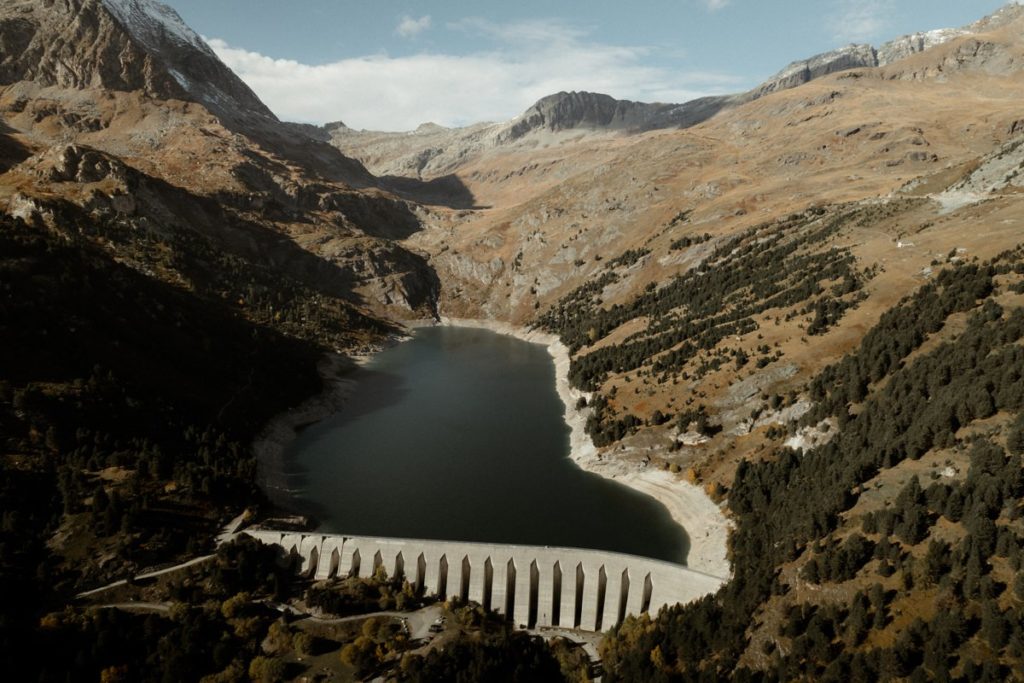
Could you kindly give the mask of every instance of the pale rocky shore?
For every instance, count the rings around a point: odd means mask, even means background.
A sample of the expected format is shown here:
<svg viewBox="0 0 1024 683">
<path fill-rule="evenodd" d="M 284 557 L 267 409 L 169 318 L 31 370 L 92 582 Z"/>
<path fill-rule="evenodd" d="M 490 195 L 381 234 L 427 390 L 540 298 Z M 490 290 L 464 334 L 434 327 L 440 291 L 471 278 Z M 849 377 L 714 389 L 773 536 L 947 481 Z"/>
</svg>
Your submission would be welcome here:
<svg viewBox="0 0 1024 683">
<path fill-rule="evenodd" d="M 296 439 L 300 428 L 324 419 L 342 409 L 354 390 L 357 383 L 348 376 L 354 369 L 368 360 L 370 355 L 346 356 L 338 354 L 327 354 L 318 365 L 318 371 L 324 383 L 324 390 L 291 409 L 274 417 L 265 427 L 253 443 L 253 450 L 257 459 L 257 482 L 260 487 L 275 504 L 286 507 L 293 502 L 294 491 L 289 488 L 285 455 L 286 448 Z"/>
</svg>

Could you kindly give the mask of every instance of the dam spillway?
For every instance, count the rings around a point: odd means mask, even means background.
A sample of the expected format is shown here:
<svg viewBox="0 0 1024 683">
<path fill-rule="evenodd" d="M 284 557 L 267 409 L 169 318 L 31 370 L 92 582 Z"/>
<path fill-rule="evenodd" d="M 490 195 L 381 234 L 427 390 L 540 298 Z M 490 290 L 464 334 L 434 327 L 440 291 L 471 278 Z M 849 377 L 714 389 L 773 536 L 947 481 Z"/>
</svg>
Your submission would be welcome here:
<svg viewBox="0 0 1024 683">
<path fill-rule="evenodd" d="M 369 578 L 380 569 L 390 577 L 408 581 L 428 595 L 474 601 L 505 616 L 516 625 L 525 628 L 557 627 L 593 631 L 607 630 L 629 615 L 655 613 L 663 606 L 690 602 L 717 590 L 725 580 L 677 564 L 621 553 L 569 548 L 368 537 L 253 529 L 243 532 L 264 543 L 281 547 L 286 555 L 299 560 L 299 571 L 316 580 L 350 576 Z"/>
</svg>

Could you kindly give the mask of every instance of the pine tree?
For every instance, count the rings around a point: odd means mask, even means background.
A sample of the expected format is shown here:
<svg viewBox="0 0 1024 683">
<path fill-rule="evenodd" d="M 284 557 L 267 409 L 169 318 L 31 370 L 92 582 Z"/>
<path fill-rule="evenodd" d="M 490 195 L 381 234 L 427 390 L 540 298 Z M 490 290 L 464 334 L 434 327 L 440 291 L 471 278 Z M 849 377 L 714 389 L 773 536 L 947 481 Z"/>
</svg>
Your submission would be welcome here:
<svg viewBox="0 0 1024 683">
<path fill-rule="evenodd" d="M 936 583 L 946 571 L 950 547 L 947 543 L 937 540 L 932 540 L 929 544 L 927 553 L 924 560 L 924 576 L 927 583 L 932 584 Z"/>
<path fill-rule="evenodd" d="M 1011 425 L 1007 438 L 1007 447 L 1011 454 L 1019 456 L 1024 455 L 1024 413 L 1021 413 Z"/>
<path fill-rule="evenodd" d="M 858 593 L 854 600 L 849 614 L 845 623 L 847 637 L 853 645 L 859 645 L 867 634 L 870 625 L 868 617 L 867 605 L 867 601 L 863 594 Z"/>
<path fill-rule="evenodd" d="M 981 634 L 995 651 L 999 651 L 1009 642 L 1010 628 L 997 603 L 993 600 L 987 600 L 984 604 L 982 612 Z"/>
</svg>

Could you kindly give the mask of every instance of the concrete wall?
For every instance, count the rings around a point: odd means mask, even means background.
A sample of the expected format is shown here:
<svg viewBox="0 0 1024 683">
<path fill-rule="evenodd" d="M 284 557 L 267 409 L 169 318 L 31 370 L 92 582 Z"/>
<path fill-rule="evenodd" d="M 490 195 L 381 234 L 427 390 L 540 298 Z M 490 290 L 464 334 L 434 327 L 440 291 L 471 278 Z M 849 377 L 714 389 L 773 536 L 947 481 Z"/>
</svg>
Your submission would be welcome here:
<svg viewBox="0 0 1024 683">
<path fill-rule="evenodd" d="M 593 550 L 406 539 L 393 539 L 255 530 L 244 532 L 264 543 L 279 545 L 300 564 L 300 571 L 317 579 L 351 576 L 371 577 L 379 566 L 390 577 L 401 577 L 429 594 L 469 599 L 504 614 L 516 624 L 525 627 L 557 626 L 592 631 L 608 630 L 628 614 L 655 613 L 663 606 L 690 602 L 717 590 L 724 580 L 675 564 L 636 556 Z"/>
</svg>

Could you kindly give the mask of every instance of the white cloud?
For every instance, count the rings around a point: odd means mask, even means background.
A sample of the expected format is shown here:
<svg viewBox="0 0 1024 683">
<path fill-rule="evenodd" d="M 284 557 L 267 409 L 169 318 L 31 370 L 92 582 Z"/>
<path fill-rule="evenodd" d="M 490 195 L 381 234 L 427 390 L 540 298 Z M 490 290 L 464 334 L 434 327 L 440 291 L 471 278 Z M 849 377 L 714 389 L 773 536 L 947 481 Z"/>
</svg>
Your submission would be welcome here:
<svg viewBox="0 0 1024 683">
<path fill-rule="evenodd" d="M 748 85 L 736 77 L 714 73 L 681 71 L 647 64 L 648 48 L 588 43 L 586 30 L 552 21 L 497 24 L 476 20 L 462 22 L 448 28 L 483 33 L 497 46 L 491 51 L 465 55 L 423 53 L 410 56 L 369 55 L 317 66 L 273 58 L 231 46 L 219 39 L 209 40 L 211 47 L 263 100 L 281 119 L 317 123 L 341 120 L 351 127 L 379 130 L 410 130 L 426 120 L 449 126 L 510 119 L 542 97 L 563 90 L 587 90 L 640 101 L 683 102 L 697 97 L 739 90 Z"/>
<path fill-rule="evenodd" d="M 407 38 L 414 37 L 426 30 L 430 28 L 432 23 L 430 15 L 426 15 L 417 19 L 405 14 L 401 19 L 395 30 L 397 35 Z"/>
<path fill-rule="evenodd" d="M 731 0 L 701 0 L 708 10 L 714 12 L 724 8 L 731 3 Z"/>
<path fill-rule="evenodd" d="M 829 27 L 833 32 L 834 37 L 841 42 L 869 42 L 880 37 L 890 25 L 892 14 L 892 0 L 838 0 L 836 8 L 829 22 Z"/>
</svg>

